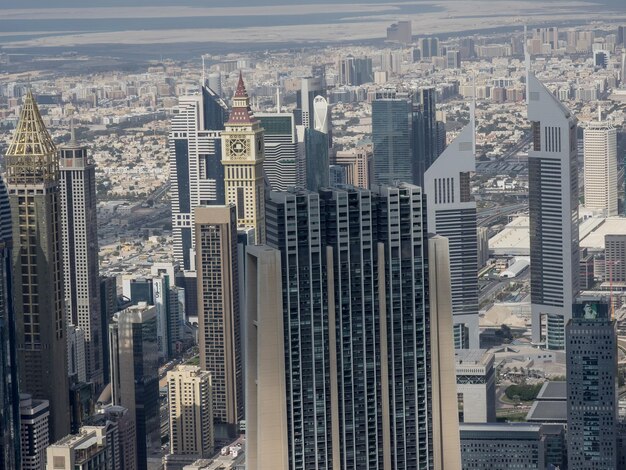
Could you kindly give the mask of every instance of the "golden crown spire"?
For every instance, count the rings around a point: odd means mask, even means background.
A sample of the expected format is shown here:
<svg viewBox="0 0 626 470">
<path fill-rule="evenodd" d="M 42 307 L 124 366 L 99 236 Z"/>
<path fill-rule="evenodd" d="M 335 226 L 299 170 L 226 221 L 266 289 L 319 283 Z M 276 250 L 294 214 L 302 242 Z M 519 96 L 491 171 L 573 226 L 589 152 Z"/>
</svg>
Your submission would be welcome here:
<svg viewBox="0 0 626 470">
<path fill-rule="evenodd" d="M 31 91 L 28 90 L 23 103 L 17 128 L 12 141 L 6 153 L 7 181 L 9 185 L 26 184 L 38 184 L 56 181 L 58 174 L 58 161 L 56 148 L 52 139 L 44 124 L 43 120 Z"/>
</svg>

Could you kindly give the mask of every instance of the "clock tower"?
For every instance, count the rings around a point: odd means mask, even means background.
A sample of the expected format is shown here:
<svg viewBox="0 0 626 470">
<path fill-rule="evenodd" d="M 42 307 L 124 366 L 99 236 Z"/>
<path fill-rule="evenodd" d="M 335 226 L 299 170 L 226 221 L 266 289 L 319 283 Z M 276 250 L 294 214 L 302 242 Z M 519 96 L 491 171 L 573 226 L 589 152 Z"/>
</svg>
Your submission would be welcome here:
<svg viewBox="0 0 626 470">
<path fill-rule="evenodd" d="M 225 189 L 225 202 L 235 204 L 238 228 L 254 228 L 256 244 L 265 243 L 265 188 L 263 168 L 264 150 L 263 130 L 259 122 L 254 116 L 250 107 L 250 100 L 246 90 L 240 73 L 237 89 L 233 98 L 233 104 L 228 121 L 225 125 L 225 129 L 222 133 L 223 147 L 222 163 L 224 167 Z"/>
</svg>

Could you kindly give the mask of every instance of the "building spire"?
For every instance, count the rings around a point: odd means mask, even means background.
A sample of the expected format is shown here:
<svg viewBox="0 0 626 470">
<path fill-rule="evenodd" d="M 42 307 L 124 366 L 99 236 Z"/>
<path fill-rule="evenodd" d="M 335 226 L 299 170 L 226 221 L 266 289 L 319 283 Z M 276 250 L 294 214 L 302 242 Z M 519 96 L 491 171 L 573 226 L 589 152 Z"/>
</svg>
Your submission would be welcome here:
<svg viewBox="0 0 626 470">
<path fill-rule="evenodd" d="M 256 121 L 250 105 L 250 99 L 245 87 L 241 71 L 240 70 L 238 85 L 235 93 L 233 97 L 233 103 L 231 112 L 227 124 L 250 124 Z"/>
<path fill-rule="evenodd" d="M 72 144 L 76 144 L 75 128 L 74 123 L 74 118 L 75 117 L 71 116 L 70 121 L 70 143 Z"/>
<path fill-rule="evenodd" d="M 29 89 L 24 99 L 16 131 L 6 153 L 7 180 L 8 184 L 26 184 L 41 183 L 45 181 L 56 180 L 58 173 L 58 161 L 56 153 L 56 148 L 50 135 L 45 126 L 31 90 Z"/>
</svg>

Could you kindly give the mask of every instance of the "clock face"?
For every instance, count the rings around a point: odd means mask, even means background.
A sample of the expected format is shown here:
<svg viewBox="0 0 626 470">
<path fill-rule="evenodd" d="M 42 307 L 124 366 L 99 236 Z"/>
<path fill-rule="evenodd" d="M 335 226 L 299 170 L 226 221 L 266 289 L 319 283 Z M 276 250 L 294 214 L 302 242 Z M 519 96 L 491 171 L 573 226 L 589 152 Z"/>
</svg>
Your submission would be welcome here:
<svg viewBox="0 0 626 470">
<path fill-rule="evenodd" d="M 249 145 L 247 139 L 242 139 L 236 138 L 230 140 L 229 145 L 229 152 L 231 156 L 236 157 L 242 157 L 246 156 L 249 152 Z"/>
</svg>

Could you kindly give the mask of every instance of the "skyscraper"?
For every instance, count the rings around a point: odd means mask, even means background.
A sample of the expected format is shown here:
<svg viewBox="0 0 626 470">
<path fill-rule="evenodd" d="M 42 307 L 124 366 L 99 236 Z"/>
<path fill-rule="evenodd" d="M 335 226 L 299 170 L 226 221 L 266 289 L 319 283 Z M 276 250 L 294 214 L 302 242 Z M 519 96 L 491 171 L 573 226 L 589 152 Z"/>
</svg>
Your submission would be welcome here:
<svg viewBox="0 0 626 470">
<path fill-rule="evenodd" d="M 373 81 L 372 59 L 367 57 L 355 57 L 350 55 L 339 61 L 337 66 L 339 75 L 338 81 L 340 85 L 359 86 Z"/>
<path fill-rule="evenodd" d="M 170 452 L 174 454 L 193 455 L 203 458 L 213 457 L 214 451 L 213 415 L 212 401 L 211 374 L 195 366 L 182 365 L 167 373 L 170 435 Z"/>
<path fill-rule="evenodd" d="M 440 142 L 440 136 L 439 123 L 436 119 L 436 88 L 425 87 L 418 90 L 414 99 L 417 103 L 413 104 L 412 111 L 411 152 L 413 165 L 412 172 L 412 182 L 422 187 L 424 186 L 424 176 L 426 171 L 444 149 Z M 444 130 L 444 140 L 445 138 L 445 128 Z"/>
<path fill-rule="evenodd" d="M 246 462 L 249 470 L 259 470 L 269 468 L 276 470 L 289 470 L 287 400 L 276 397 L 286 397 L 285 360 L 286 356 L 283 317 L 283 300 L 281 274 L 281 256 L 279 251 L 263 245 L 248 247 L 246 251 L 246 292 L 247 300 L 246 319 L 247 325 L 246 370 L 246 437 L 247 441 Z"/>
<path fill-rule="evenodd" d="M 235 204 L 237 211 L 237 226 L 243 228 L 253 228 L 255 232 L 256 243 L 263 243 L 265 239 L 265 186 L 263 169 L 264 155 L 263 129 L 260 123 L 254 116 L 250 107 L 250 101 L 240 72 L 237 89 L 233 98 L 233 104 L 231 113 L 222 135 L 224 151 L 222 162 L 224 167 L 225 199 L 226 204 Z"/>
<path fill-rule="evenodd" d="M 324 96 L 325 94 L 322 77 L 304 77 L 301 81 L 301 88 L 297 91 L 296 100 L 296 123 L 303 125 L 308 128 L 314 128 L 314 100 L 317 95 Z"/>
<path fill-rule="evenodd" d="M 475 171 L 474 138 L 474 123 L 472 117 L 472 122 L 465 127 L 450 145 L 430 166 L 426 171 L 424 179 L 424 190 L 428 200 L 427 210 L 429 231 L 445 237 L 449 240 L 452 290 L 452 303 L 455 331 L 455 345 L 457 349 L 464 348 L 479 349 L 478 302 L 478 254 L 476 204 L 470 193 L 470 173 Z"/>
<path fill-rule="evenodd" d="M 435 469 L 461 469 L 461 462 L 455 364 L 452 329 L 452 305 L 449 249 L 447 238 L 437 235 L 428 239 L 428 268 L 430 295 L 430 343 L 432 364 L 430 380 L 432 391 L 433 464 Z"/>
<path fill-rule="evenodd" d="M 617 158 L 617 132 L 614 126 L 609 122 L 598 121 L 591 124 L 584 129 L 584 202 L 585 208 L 600 212 L 606 216 L 614 216 L 618 215 Z"/>
<path fill-rule="evenodd" d="M 14 292 L 19 293 L 13 297 L 16 316 L 16 342 L 18 346 L 18 372 L 21 392 L 29 393 L 36 399 L 47 399 L 50 404 L 50 419 L 51 437 L 56 440 L 70 432 L 69 391 L 66 355 L 67 348 L 62 271 L 62 257 L 59 197 L 59 166 L 56 148 L 44 124 L 31 91 L 25 96 L 16 133 L 6 153 L 7 180 L 11 205 L 14 249 L 13 254 L 13 272 Z"/>
<path fill-rule="evenodd" d="M 568 455 L 569 468 L 582 470 L 603 468 L 610 469 L 617 468 L 617 411 L 618 407 L 617 360 L 617 338 L 615 324 L 607 303 L 586 302 L 574 305 L 572 318 L 566 326 L 568 421 L 567 429 Z"/>
<path fill-rule="evenodd" d="M 577 121 L 573 115 L 532 73 L 528 75 L 528 118 L 531 123 L 533 141 L 529 156 L 529 189 L 531 305 L 533 343 L 541 342 L 541 327 L 543 318 L 547 317 L 547 333 L 546 344 L 549 349 L 563 349 L 565 345 L 565 325 L 571 317 L 573 301 L 579 290 L 578 175 L 577 144 Z"/>
<path fill-rule="evenodd" d="M 213 394 L 213 417 L 217 422 L 231 425 L 229 431 L 232 433 L 239 420 L 243 417 L 243 386 L 240 331 L 239 278 L 238 266 L 236 212 L 235 206 L 231 204 L 226 206 L 202 207 L 196 209 L 195 220 L 199 310 L 198 315 L 200 368 L 211 373 Z"/>
<path fill-rule="evenodd" d="M 366 145 L 343 151 L 337 151 L 334 160 L 334 165 L 339 165 L 346 169 L 346 176 L 347 184 L 357 187 L 368 189 L 370 185 L 370 180 L 373 175 L 373 154 L 371 145 Z"/>
<path fill-rule="evenodd" d="M 398 42 L 404 44 L 410 44 L 412 41 L 412 25 L 411 21 L 404 20 L 392 24 L 388 27 L 386 31 L 387 41 Z"/>
<path fill-rule="evenodd" d="M 8 470 L 14 468 L 20 468 L 21 463 L 20 450 L 20 424 L 18 382 L 15 336 L 15 314 L 13 309 L 12 288 L 12 272 L 11 268 L 12 254 L 12 237 L 11 214 L 8 195 L 4 183 L 0 175 L 0 347 L 2 351 L 0 355 L 0 470 Z"/>
<path fill-rule="evenodd" d="M 111 356 L 111 388 L 113 404 L 122 406 L 128 409 L 135 422 L 136 430 L 137 470 L 147 470 L 147 457 L 149 448 L 156 449 L 160 448 L 159 386 L 156 307 L 141 303 L 117 313 L 109 328 L 109 336 Z"/>
<path fill-rule="evenodd" d="M 298 176 L 299 168 L 303 163 L 298 151 L 298 145 L 295 124 L 295 119 L 293 113 L 260 113 L 255 115 L 264 131 L 264 139 L 265 157 L 263 165 L 263 170 L 272 190 L 283 191 L 298 184 Z"/>
<path fill-rule="evenodd" d="M 62 146 L 59 150 L 60 180 L 61 238 L 63 249 L 63 267 L 65 302 L 67 316 L 66 323 L 80 328 L 84 333 L 86 379 L 99 389 L 103 384 L 103 363 L 101 342 L 106 340 L 101 331 L 98 252 L 95 165 L 88 155 L 87 148 L 77 143 L 72 128 L 72 138 L 69 144 Z"/>
<path fill-rule="evenodd" d="M 413 159 L 411 153 L 412 119 L 412 106 L 408 98 L 399 97 L 391 98 L 380 97 L 372 101 L 372 134 L 374 158 L 374 176 L 373 181 L 377 184 L 392 184 L 397 181 L 402 182 L 413 182 Z"/>
<path fill-rule="evenodd" d="M 287 446 L 289 468 L 433 468 L 431 377 L 431 349 L 425 209 L 420 188 L 402 183 L 396 187 L 378 187 L 372 191 L 352 189 L 271 193 L 267 213 L 267 245 L 280 252 L 284 360 L 284 392 L 282 380 L 273 385 L 263 380 L 248 390 L 250 401 L 258 414 L 252 418 L 255 429 L 274 428 L 288 442 L 276 443 L 274 449 Z M 247 300 L 248 318 L 268 318 L 271 314 L 258 309 L 281 306 L 274 286 L 264 287 L 271 281 L 259 278 L 275 263 L 271 257 L 261 263 L 259 250 L 249 252 L 250 270 L 246 281 L 255 283 Z M 251 358 L 263 347 L 262 357 L 251 363 L 250 377 L 260 377 L 264 370 L 276 375 L 275 364 L 260 363 L 260 359 L 271 360 L 273 348 L 261 334 L 270 334 L 281 322 L 253 329 L 248 351 Z M 278 407 L 278 415 L 270 416 L 260 408 L 269 395 L 264 386 L 283 396 L 286 403 L 286 422 L 276 422 L 284 416 Z"/>
<path fill-rule="evenodd" d="M 225 199 L 224 178 L 224 169 L 221 162 L 222 154 L 221 135 L 227 115 L 227 105 L 211 90 L 203 86 L 200 94 L 180 98 L 178 107 L 174 109 L 169 138 L 169 147 L 170 159 L 169 163 L 172 204 L 172 225 L 174 244 L 174 258 L 180 263 L 184 270 L 190 270 L 192 266 L 193 232 L 193 209 L 199 205 L 216 204 L 224 204 Z"/>
</svg>

